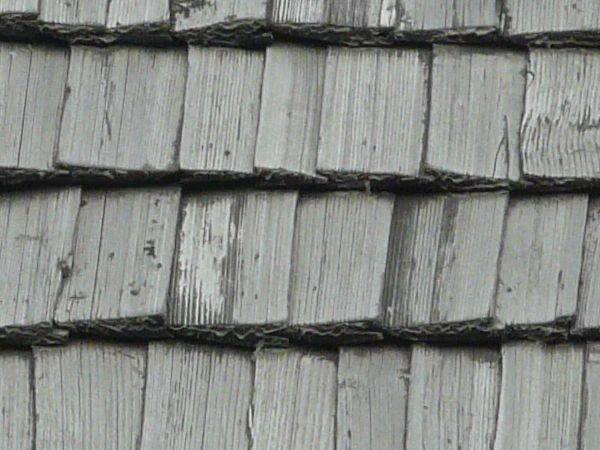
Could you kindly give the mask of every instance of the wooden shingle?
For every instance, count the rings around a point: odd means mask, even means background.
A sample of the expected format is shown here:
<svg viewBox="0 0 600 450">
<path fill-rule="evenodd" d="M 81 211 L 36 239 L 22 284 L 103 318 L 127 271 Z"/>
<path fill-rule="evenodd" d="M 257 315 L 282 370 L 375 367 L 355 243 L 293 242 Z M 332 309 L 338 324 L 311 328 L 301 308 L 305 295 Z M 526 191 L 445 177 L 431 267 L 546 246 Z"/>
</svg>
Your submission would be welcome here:
<svg viewBox="0 0 600 450">
<path fill-rule="evenodd" d="M 173 0 L 173 6 L 175 21 L 175 30 L 180 31 L 205 28 L 212 25 L 225 24 L 229 24 L 241 21 L 265 21 L 267 12 L 267 0 L 216 0 L 212 2 L 207 2 L 191 0 Z"/>
<path fill-rule="evenodd" d="M 321 24 L 325 22 L 328 15 L 329 7 L 329 0 L 272 0 L 271 14 L 269 18 L 271 23 L 276 24 Z"/>
<path fill-rule="evenodd" d="M 583 376 L 584 383 L 583 390 L 580 436 L 580 450 L 592 450 L 600 448 L 600 435 L 597 433 L 600 426 L 600 343 L 596 342 L 588 342 L 585 355 L 585 368 Z"/>
<path fill-rule="evenodd" d="M 507 50 L 462 46 L 435 45 L 433 53 L 432 80 L 432 99 L 425 164 L 427 169 L 461 180 L 468 178 L 518 181 L 520 174 L 519 151 L 519 133 L 524 105 L 527 60 L 526 53 Z"/>
<path fill-rule="evenodd" d="M 34 450 L 34 408 L 31 376 L 32 372 L 32 358 L 30 352 L 20 351 L 0 351 L 0 450 Z"/>
<path fill-rule="evenodd" d="M 204 347 L 181 343 L 150 343 L 148 357 L 148 377 L 145 402 L 142 450 L 185 449 L 250 449 L 251 436 L 248 431 L 251 409 L 254 369 L 251 353 L 224 349 L 220 347 Z"/>
<path fill-rule="evenodd" d="M 396 20 L 396 0 L 373 0 L 369 1 L 353 0 L 328 0 L 329 9 L 328 14 L 328 23 L 335 25 L 346 27 L 361 28 L 381 28 L 379 29 L 393 28 Z"/>
<path fill-rule="evenodd" d="M 13 14 L 21 16 L 22 15 L 29 15 L 33 16 L 39 14 L 39 0 L 0 0 L 0 15 L 11 15 Z"/>
<path fill-rule="evenodd" d="M 157 317 L 165 314 L 175 243 L 179 206 L 180 191 L 178 187 L 168 188 L 144 188 L 84 191 L 82 204 L 78 217 L 71 272 L 60 294 L 55 319 L 60 322 L 99 321 Z"/>
<path fill-rule="evenodd" d="M 581 331 L 595 329 L 600 329 L 600 197 L 595 196 L 590 199 L 588 207 L 588 213 L 584 239 L 582 264 L 579 291 L 575 328 Z"/>
</svg>

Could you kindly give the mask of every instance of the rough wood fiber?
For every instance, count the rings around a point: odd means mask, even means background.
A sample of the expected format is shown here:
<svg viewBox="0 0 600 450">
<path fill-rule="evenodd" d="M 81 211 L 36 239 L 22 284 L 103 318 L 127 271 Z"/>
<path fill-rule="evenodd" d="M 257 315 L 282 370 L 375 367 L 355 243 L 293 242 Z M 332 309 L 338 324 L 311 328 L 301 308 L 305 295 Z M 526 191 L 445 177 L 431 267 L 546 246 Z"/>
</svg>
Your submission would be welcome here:
<svg viewBox="0 0 600 450">
<path fill-rule="evenodd" d="M 432 101 L 429 124 L 428 143 L 425 163 L 429 170 L 457 176 L 458 180 L 470 177 L 517 181 L 520 175 L 519 146 L 519 131 L 523 113 L 526 77 L 527 53 L 476 47 L 436 45 L 433 52 L 432 81 Z"/>
<path fill-rule="evenodd" d="M 332 354 L 310 353 L 292 349 L 258 351 L 256 355 L 256 369 L 253 413 L 250 425 L 254 449 L 267 450 L 303 450 L 307 449 L 328 450 L 335 448 L 336 382 L 336 364 Z"/>
<path fill-rule="evenodd" d="M 140 24 L 163 23 L 168 24 L 170 20 L 169 0 L 110 0 L 106 25 L 109 28 L 115 28 Z"/>
<path fill-rule="evenodd" d="M 230 191 L 217 193 L 203 193 L 187 197 L 185 201 L 176 262 L 175 283 L 169 321 L 175 325 L 261 324 L 283 322 L 288 316 L 289 277 L 297 193 L 291 192 Z"/>
<path fill-rule="evenodd" d="M 275 24 L 291 23 L 302 24 L 319 24 L 324 23 L 329 11 L 329 0 L 272 0 L 272 9 L 270 19 Z"/>
<path fill-rule="evenodd" d="M 329 174 L 350 173 L 381 174 L 414 177 L 419 174 L 423 149 L 424 127 L 426 115 L 429 52 L 419 49 L 386 49 L 329 47 L 327 58 L 324 98 L 320 135 L 317 170 Z"/>
<path fill-rule="evenodd" d="M 600 197 L 593 197 L 589 202 L 586 228 L 583 249 L 583 255 L 575 329 L 585 329 L 600 328 Z"/>
<path fill-rule="evenodd" d="M 492 349 L 468 347 L 430 347 L 423 345 L 414 345 L 411 362 L 411 378 L 409 392 L 406 449 L 491 449 L 494 440 L 499 399 L 501 372 L 500 353 Z M 529 448 L 527 447 L 503 447 L 507 448 Z"/>
<path fill-rule="evenodd" d="M 583 390 L 581 421 L 580 438 L 580 450 L 594 450 L 600 448 L 600 435 L 597 433 L 600 426 L 600 343 L 596 342 L 588 342 L 585 355 L 585 367 L 583 379 L 584 383 Z"/>
<path fill-rule="evenodd" d="M 0 14 L 28 14 L 33 15 L 39 13 L 39 0 L 2 0 L 0 3 Z"/>
<path fill-rule="evenodd" d="M 255 159 L 255 165 L 259 170 L 274 173 L 289 173 L 315 176 L 319 130 L 325 73 L 326 50 L 321 48 L 281 44 L 272 46 L 267 49 L 260 118 Z"/>
<path fill-rule="evenodd" d="M 253 168 L 260 109 L 261 90 L 265 52 L 240 49 L 212 48 L 190 46 L 188 52 L 189 65 L 181 146 L 181 168 L 185 170 L 210 173 L 229 172 L 252 174 Z"/>
<path fill-rule="evenodd" d="M 203 347 L 180 343 L 150 343 L 148 358 L 148 377 L 145 402 L 142 450 L 185 449 L 211 450 L 216 449 L 249 449 L 251 440 L 248 423 L 252 400 L 254 367 L 251 353 L 228 350 L 218 347 Z"/>
<path fill-rule="evenodd" d="M 36 448 L 51 450 L 88 449 L 119 450 L 137 449 L 141 440 L 144 390 L 147 354 L 145 346 L 114 344 L 87 341 L 72 343 L 65 347 L 45 348 L 39 347 L 34 349 L 36 426 Z"/>
<path fill-rule="evenodd" d="M 67 75 L 68 53 L 63 48 L 41 45 L 30 45 L 11 43 L 1 43 L 0 48 L 0 121 L 0 133 L 3 145 L 0 151 L 0 167 L 47 171 L 52 169 L 54 152 L 57 145 L 63 97 Z"/>
<path fill-rule="evenodd" d="M 150 172 L 175 170 L 177 166 L 177 152 L 179 144 L 180 123 L 182 119 L 186 71 L 185 50 L 132 47 L 104 48 L 72 47 L 64 114 L 62 124 L 57 162 L 66 166 L 114 169 Z"/>
<path fill-rule="evenodd" d="M 31 352 L 3 351 L 0 354 L 0 450 L 33 450 L 34 428 L 33 393 L 31 387 Z"/>
<path fill-rule="evenodd" d="M 385 324 L 393 328 L 397 328 L 440 323 L 468 321 L 480 319 L 484 320 L 492 317 L 504 220 L 509 196 L 505 193 L 483 194 L 443 195 L 407 195 L 397 197 L 391 228 L 384 296 L 385 302 Z"/>
<path fill-rule="evenodd" d="M 340 349 L 338 372 L 337 417 L 337 449 L 354 450 L 374 449 L 381 450 L 395 450 L 404 448 L 406 414 L 408 399 L 408 386 L 410 375 L 410 353 L 407 348 L 387 347 L 348 347 Z"/>
<path fill-rule="evenodd" d="M 451 30 L 486 28 L 498 28 L 500 19 L 500 2 L 493 0 L 444 0 L 440 1 L 406 0 L 399 0 L 397 7 L 397 30 L 402 31 L 418 31 Z"/>
<path fill-rule="evenodd" d="M 250 20 L 265 20 L 267 11 L 267 0 L 216 0 L 212 2 L 192 0 L 175 0 L 173 8 L 175 12 L 175 30 L 179 31 L 202 28 L 216 24 Z"/>
<path fill-rule="evenodd" d="M 63 287 L 63 275 L 69 271 L 72 241 L 80 198 L 80 188 L 49 189 L 14 192 L 3 192 L 0 196 L 0 265 L 6 269 L 0 272 L 0 326 L 17 325 L 33 325 L 52 321 L 55 303 Z"/>
<path fill-rule="evenodd" d="M 60 322 L 120 319 L 162 315 L 166 314 L 166 307 L 175 242 L 180 193 L 179 188 L 138 188 L 132 189 L 98 190 L 85 191 L 77 222 L 76 234 L 74 239 L 73 260 L 71 273 L 59 298 L 55 319 Z"/>
<path fill-rule="evenodd" d="M 503 245 L 501 253 L 497 297 L 496 314 L 502 323 L 513 325 L 543 324 L 574 315 L 576 307 L 588 200 L 588 196 L 581 194 L 566 195 L 512 197 L 509 205 Z"/>
<path fill-rule="evenodd" d="M 378 320 L 381 314 L 381 301 L 393 203 L 393 197 L 389 195 L 368 195 L 363 192 L 342 193 L 310 194 L 301 197 L 296 217 L 290 293 L 290 318 L 292 323 L 302 325 L 341 322 Z"/>
<path fill-rule="evenodd" d="M 494 450 L 514 449 L 551 450 L 578 449 L 578 433 L 580 416 L 584 351 L 583 344 L 571 343 L 551 346 L 540 343 L 518 341 L 504 344 L 502 348 L 502 382 L 497 433 Z"/>
<path fill-rule="evenodd" d="M 525 111 L 521 132 L 521 143 L 524 174 L 531 176 L 549 178 L 555 177 L 580 179 L 591 178 L 600 179 L 600 112 L 597 107 L 600 100 L 600 85 L 596 82 L 600 77 L 600 52 L 595 50 L 571 49 L 531 49 Z"/>
<path fill-rule="evenodd" d="M 396 0 L 373 0 L 369 1 L 359 0 L 329 0 L 329 18 L 328 22 L 334 25 L 345 26 L 349 26 L 359 28 L 394 28 L 396 17 Z"/>
</svg>

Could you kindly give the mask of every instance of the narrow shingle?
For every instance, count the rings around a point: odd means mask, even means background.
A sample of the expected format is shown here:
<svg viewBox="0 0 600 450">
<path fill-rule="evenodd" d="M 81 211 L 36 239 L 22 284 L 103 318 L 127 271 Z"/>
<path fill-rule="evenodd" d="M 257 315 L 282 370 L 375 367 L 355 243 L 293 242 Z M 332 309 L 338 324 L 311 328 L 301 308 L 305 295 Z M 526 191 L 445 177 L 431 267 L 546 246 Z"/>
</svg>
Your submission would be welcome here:
<svg viewBox="0 0 600 450">
<path fill-rule="evenodd" d="M 232 23 L 238 21 L 265 20 L 267 12 L 267 0 L 216 0 L 212 2 L 208 2 L 191 0 L 173 0 L 173 9 L 175 12 L 175 31 L 181 31 L 195 29 L 201 29 L 212 25 Z"/>
<path fill-rule="evenodd" d="M 337 416 L 336 432 L 337 436 L 337 448 L 347 450 L 362 450 L 366 449 L 393 450 L 404 448 L 406 418 L 410 364 L 410 353 L 407 348 L 387 347 L 345 347 L 340 349 L 338 373 Z"/>
<path fill-rule="evenodd" d="M 583 390 L 581 422 L 580 450 L 595 450 L 600 448 L 600 435 L 597 433 L 600 426 L 600 343 L 596 342 L 588 342 L 585 355 L 585 368 L 583 376 L 584 385 Z"/>
<path fill-rule="evenodd" d="M 588 212 L 583 249 L 583 255 L 579 293 L 576 322 L 575 323 L 575 328 L 580 330 L 591 329 L 600 329 L 600 219 L 600 197 L 595 196 L 591 198 L 588 206 Z"/>
<path fill-rule="evenodd" d="M 250 449 L 251 438 L 248 427 L 252 399 L 254 366 L 251 353 L 224 349 L 220 347 L 206 347 L 187 344 L 186 343 L 149 343 L 148 364 L 148 377 L 145 402 L 142 450 L 185 449 Z"/>
<path fill-rule="evenodd" d="M 308 352 L 291 349 L 284 350 L 263 350 L 257 352 L 253 414 L 250 428 L 253 440 L 253 448 L 264 450 L 303 450 L 307 449 L 318 450 L 329 450 L 335 448 L 336 382 L 336 365 L 333 354 Z"/>
<path fill-rule="evenodd" d="M 48 450 L 81 449 L 134 450 L 138 448 L 142 431 L 143 393 L 147 354 L 146 348 L 141 346 L 88 341 L 72 343 L 64 347 L 34 347 L 36 428 L 36 448 Z"/>
<path fill-rule="evenodd" d="M 515 181 L 519 179 L 520 172 L 519 155 L 519 131 L 523 113 L 527 62 L 526 53 L 506 50 L 463 46 L 435 45 L 433 53 L 432 82 L 432 101 L 425 163 L 428 169 L 447 175 L 455 175 L 458 179 L 479 178 L 501 180 L 509 179 Z"/>
<path fill-rule="evenodd" d="M 528 449 L 553 450 L 578 449 L 578 435 L 580 416 L 582 385 L 582 375 L 584 360 L 584 345 L 576 343 L 549 345 L 538 343 L 518 341 L 504 344 L 502 348 L 502 386 L 500 400 L 497 434 L 494 446 L 494 450 L 515 449 Z"/>
<path fill-rule="evenodd" d="M 264 61 L 264 52 L 239 49 L 213 48 L 190 46 L 188 51 L 189 67 L 185 104 L 185 111 L 181 142 L 181 168 L 188 171 L 210 173 L 227 173 L 252 174 L 253 170 L 260 109 L 260 103 Z"/>
<path fill-rule="evenodd" d="M 31 374 L 32 375 L 31 353 L 23 351 L 0 351 L 0 450 L 33 450 L 34 432 L 34 410 Z"/>
</svg>

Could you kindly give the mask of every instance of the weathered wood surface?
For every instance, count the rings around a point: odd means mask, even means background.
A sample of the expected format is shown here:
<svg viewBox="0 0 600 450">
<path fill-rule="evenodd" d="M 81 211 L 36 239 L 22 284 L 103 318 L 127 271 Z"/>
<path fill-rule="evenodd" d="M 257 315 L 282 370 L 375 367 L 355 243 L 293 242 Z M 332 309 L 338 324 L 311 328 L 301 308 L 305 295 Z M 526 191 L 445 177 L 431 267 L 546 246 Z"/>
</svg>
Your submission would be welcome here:
<svg viewBox="0 0 600 450">
<path fill-rule="evenodd" d="M 170 4 L 169 0 L 139 0 L 135 1 L 127 0 L 109 0 L 109 6 L 106 25 L 109 28 L 115 28 L 143 24 L 165 23 L 165 27 L 169 26 L 170 18 Z"/>
<path fill-rule="evenodd" d="M 531 176 L 549 178 L 600 179 L 600 113 L 597 106 L 600 101 L 600 87 L 597 81 L 600 77 L 600 51 L 579 49 L 531 49 L 525 111 L 521 133 L 521 143 L 524 174 Z"/>
<path fill-rule="evenodd" d="M 32 375 L 31 353 L 23 351 L 0 351 L 0 450 L 34 450 L 34 409 L 31 374 Z"/>
<path fill-rule="evenodd" d="M 175 170 L 177 166 L 177 152 L 179 145 L 179 125 L 182 120 L 186 72 L 185 51 L 177 49 L 166 49 L 118 46 L 109 48 L 72 47 L 64 111 L 57 162 L 62 165 L 68 166 L 153 172 Z"/>
<path fill-rule="evenodd" d="M 498 28 L 500 19 L 500 2 L 493 0 L 443 0 L 433 3 L 421 0 L 398 0 L 397 27 L 399 31 L 457 30 L 466 29 L 489 28 Z"/>
<path fill-rule="evenodd" d="M 381 302 L 390 227 L 394 198 L 388 194 L 374 195 L 356 193 L 343 193 L 311 194 L 302 196 L 298 205 L 295 231 L 290 292 L 290 319 L 293 324 L 324 324 L 336 322 L 377 320 L 381 314 Z"/>
<path fill-rule="evenodd" d="M 80 199 L 80 188 L 53 188 L 41 190 L 26 190 L 19 192 L 5 192 L 0 195 L 0 265 L 6 269 L 0 272 L 0 326 L 19 325 L 33 325 L 52 321 L 56 299 L 62 290 L 64 273 L 69 271 L 72 242 Z"/>
<path fill-rule="evenodd" d="M 335 447 L 336 385 L 336 363 L 334 354 L 313 352 L 309 353 L 300 350 L 286 349 L 284 350 L 261 350 L 256 353 L 256 367 L 253 416 L 250 426 L 254 449 L 277 450 L 283 449 L 296 450 L 312 449 L 317 450 L 329 450 Z"/>
<path fill-rule="evenodd" d="M 2 146 L 0 150 L 0 167 L 47 171 L 51 170 L 53 166 L 52 158 L 57 145 L 64 90 L 67 77 L 68 59 L 68 52 L 63 48 L 41 45 L 34 46 L 14 43 L 0 43 L 0 123 L 0 134 L 2 138 Z"/>
<path fill-rule="evenodd" d="M 255 166 L 260 170 L 268 173 L 297 174 L 315 177 L 318 141 L 325 74 L 326 50 L 322 48 L 283 44 L 277 44 L 267 48 L 262 94 L 260 120 L 256 147 Z"/>
<path fill-rule="evenodd" d="M 579 449 L 578 438 L 580 416 L 584 357 L 584 345 L 576 343 L 570 343 L 552 346 L 539 343 L 517 341 L 504 344 L 502 348 L 502 382 L 497 433 L 494 450 L 514 449 L 549 450 Z"/>
<path fill-rule="evenodd" d="M 583 376 L 583 393 L 580 432 L 580 450 L 594 450 L 600 448 L 600 435 L 597 433 L 600 426 L 600 343 L 596 342 L 588 342 L 585 355 L 585 368 Z"/>
<path fill-rule="evenodd" d="M 39 13 L 39 0 L 0 0 L 0 15 L 9 14 L 19 14 L 34 15 Z"/>
<path fill-rule="evenodd" d="M 212 25 L 223 23 L 229 23 L 237 21 L 254 20 L 265 20 L 267 12 L 267 0 L 216 0 L 212 2 L 199 1 L 195 0 L 173 0 L 173 6 L 175 21 L 175 30 L 180 31 L 194 29 L 200 29 Z"/>
<path fill-rule="evenodd" d="M 387 49 L 330 47 L 328 51 L 322 116 L 317 167 L 318 171 L 331 174 L 353 173 L 370 175 L 379 174 L 414 177 L 419 174 L 424 144 L 424 137 L 427 108 L 427 90 L 430 52 L 420 49 Z"/>
<path fill-rule="evenodd" d="M 319 24 L 324 22 L 329 10 L 329 4 L 328 0 L 272 0 L 272 7 L 270 17 L 271 22 L 277 24 L 293 23 L 296 24 Z"/>
<path fill-rule="evenodd" d="M 189 68 L 185 104 L 185 114 L 182 131 L 180 160 L 181 168 L 185 170 L 212 173 L 231 173 L 253 174 L 255 152 L 260 110 L 260 103 L 264 61 L 264 52 L 239 49 L 213 48 L 190 46 L 188 52 Z"/>
<path fill-rule="evenodd" d="M 145 402 L 142 450 L 185 449 L 211 450 L 216 449 L 249 449 L 251 442 L 249 427 L 253 387 L 254 367 L 251 353 L 225 349 L 221 347 L 207 347 L 167 342 L 163 343 L 150 343 L 148 357 L 148 377 Z"/>
<path fill-rule="evenodd" d="M 369 1 L 355 0 L 328 0 L 329 10 L 329 17 L 327 22 L 334 25 L 345 26 L 349 26 L 359 28 L 393 28 L 395 24 L 396 14 L 396 0 L 373 0 Z"/>
<path fill-rule="evenodd" d="M 120 450 L 137 449 L 142 436 L 143 402 L 147 354 L 146 348 L 141 346 L 103 343 L 91 341 L 79 341 L 64 347 L 46 348 L 39 347 L 34 350 L 36 428 L 36 448 L 50 450 L 89 449 Z"/>
<path fill-rule="evenodd" d="M 288 301 L 290 265 L 294 232 L 294 218 L 297 200 L 297 192 L 253 191 L 231 191 L 216 193 L 201 193 L 188 196 L 185 200 L 176 261 L 175 283 L 169 320 L 173 325 L 262 324 L 282 322 L 288 318 Z"/>
<path fill-rule="evenodd" d="M 74 241 L 72 270 L 59 297 L 55 318 L 58 322 L 69 322 L 133 318 L 166 314 L 168 293 L 175 242 L 179 207 L 180 189 L 176 187 L 145 188 L 84 191 L 82 205 L 79 213 Z"/>
<path fill-rule="evenodd" d="M 425 163 L 428 169 L 445 174 L 453 175 L 458 179 L 479 178 L 517 181 L 520 176 L 519 133 L 523 113 L 527 63 L 527 53 L 500 49 L 460 46 L 436 45 L 433 51 L 431 94 L 432 99 L 429 123 L 429 134 Z"/>
<path fill-rule="evenodd" d="M 484 194 L 436 195 L 401 195 L 397 197 L 391 228 L 384 296 L 385 310 L 385 324 L 393 328 L 492 318 L 504 219 L 509 197 L 505 192 Z"/>
<path fill-rule="evenodd" d="M 338 369 L 337 416 L 336 429 L 338 449 L 353 450 L 375 449 L 380 450 L 395 450 L 404 448 L 406 416 L 408 400 L 408 388 L 410 376 L 410 352 L 408 348 L 398 347 L 346 347 L 340 349 Z"/>
<path fill-rule="evenodd" d="M 575 314 L 582 256 L 584 231 L 587 213 L 588 196 L 583 194 L 565 194 L 561 195 L 516 197 L 510 199 L 505 229 L 505 234 L 500 259 L 496 312 L 498 318 L 503 324 L 514 325 L 543 324 L 566 318 Z"/>
<path fill-rule="evenodd" d="M 600 328 L 600 212 L 600 197 L 595 196 L 590 199 L 588 207 L 588 213 L 583 248 L 583 253 L 576 321 L 574 327 L 580 330 Z"/>
</svg>

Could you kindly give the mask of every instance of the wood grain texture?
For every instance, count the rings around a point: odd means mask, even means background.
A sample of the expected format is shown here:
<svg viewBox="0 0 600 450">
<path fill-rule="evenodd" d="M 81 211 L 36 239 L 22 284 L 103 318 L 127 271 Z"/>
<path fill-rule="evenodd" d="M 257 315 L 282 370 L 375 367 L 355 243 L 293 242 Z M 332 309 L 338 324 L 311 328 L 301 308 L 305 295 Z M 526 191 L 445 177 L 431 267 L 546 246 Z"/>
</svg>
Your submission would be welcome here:
<svg viewBox="0 0 600 450">
<path fill-rule="evenodd" d="M 408 397 L 408 385 L 410 377 L 410 353 L 408 348 L 396 347 L 344 347 L 340 349 L 338 371 L 337 416 L 336 432 L 338 449 L 351 450 L 375 449 L 380 450 L 396 450 L 404 447 L 406 416 Z"/>
<path fill-rule="evenodd" d="M 29 14 L 33 15 L 39 13 L 39 0 L 0 0 L 0 14 L 4 15 L 5 14 Z"/>
<path fill-rule="evenodd" d="M 110 0 L 106 26 L 112 28 L 142 24 L 146 24 L 163 23 L 168 26 L 170 19 L 170 15 L 169 0 Z"/>
<path fill-rule="evenodd" d="M 68 53 L 64 48 L 42 45 L 31 45 L 12 43 L 0 43 L 0 123 L 0 132 L 3 144 L 0 150 L 0 167 L 47 171 L 53 168 L 53 154 L 57 146 L 63 97 L 67 75 Z"/>
<path fill-rule="evenodd" d="M 423 345 L 414 345 L 411 362 L 411 379 L 409 391 L 406 449 L 455 449 L 488 449 L 492 447 L 495 435 L 500 387 L 501 364 L 499 352 L 488 348 L 458 347 L 431 347 Z M 508 448 L 528 448 L 526 447 L 504 447 Z"/>
<path fill-rule="evenodd" d="M 256 147 L 255 165 L 258 169 L 278 173 L 291 173 L 315 176 L 319 132 L 325 73 L 326 50 L 322 48 L 282 44 L 276 44 L 267 49 L 258 135 Z"/>
<path fill-rule="evenodd" d="M 308 353 L 300 350 L 283 349 L 257 351 L 254 399 L 254 405 L 251 426 L 253 441 L 253 449 L 268 450 L 303 450 L 307 449 L 328 450 L 335 448 L 336 382 L 336 363 L 332 354 L 324 353 Z"/>
<path fill-rule="evenodd" d="M 519 133 L 523 113 L 527 63 L 527 53 L 506 50 L 460 46 L 436 45 L 433 52 L 431 107 L 425 165 L 433 171 L 465 177 L 518 180 L 520 176 Z"/>
<path fill-rule="evenodd" d="M 600 97 L 600 87 L 597 82 L 600 77 L 600 51 L 579 49 L 532 49 L 530 53 L 529 80 L 527 88 L 525 112 L 521 130 L 521 144 L 524 175 L 548 178 L 600 178 L 600 113 L 597 108 Z"/>
<path fill-rule="evenodd" d="M 88 25 L 101 27 L 105 25 L 109 6 L 110 0 L 98 0 L 94 1 L 80 0 L 39 0 L 40 4 L 40 10 L 39 21 L 47 23 L 77 25 Z"/>
<path fill-rule="evenodd" d="M 178 217 L 180 192 L 178 187 L 160 188 L 145 188 L 84 191 L 82 205 L 79 213 L 74 241 L 72 270 L 60 295 L 55 317 L 56 321 L 65 322 L 132 318 L 166 314 L 168 293 Z"/>
<path fill-rule="evenodd" d="M 179 343 L 150 343 L 148 358 L 148 375 L 141 450 L 186 449 L 210 450 L 217 449 L 250 449 L 251 439 L 248 424 L 252 401 L 254 366 L 251 353 L 225 349 L 221 347 L 208 347 Z"/>
<path fill-rule="evenodd" d="M 506 13 L 505 21 L 507 35 L 519 35 L 533 33 L 544 33 L 578 31 L 597 31 L 600 27 L 600 12 L 596 0 L 574 0 L 570 1 L 558 0 L 547 0 L 542 3 L 526 0 L 504 0 Z"/>
<path fill-rule="evenodd" d="M 323 23 L 329 14 L 329 0 L 272 0 L 272 5 L 271 10 L 270 21 L 276 24 L 292 23 L 301 24 L 316 24 Z"/>
<path fill-rule="evenodd" d="M 419 49 L 387 49 L 330 47 L 328 51 L 325 82 L 323 107 L 317 165 L 317 170 L 326 173 L 345 173 L 385 174 L 414 177 L 418 175 L 424 146 L 424 127 L 426 116 L 429 52 Z"/>
<path fill-rule="evenodd" d="M 176 263 L 174 292 L 169 317 L 171 324 L 186 325 L 261 324 L 282 322 L 287 319 L 290 265 L 294 232 L 294 217 L 297 200 L 297 192 L 232 191 L 191 195 L 185 199 Z"/>
<path fill-rule="evenodd" d="M 64 347 L 46 348 L 39 347 L 34 350 L 36 424 L 36 448 L 51 450 L 89 449 L 120 450 L 137 449 L 141 440 L 143 412 L 143 395 L 147 358 L 146 348 L 141 346 L 103 343 L 91 341 L 78 341 Z"/>
<path fill-rule="evenodd" d="M 549 323 L 575 314 L 582 256 L 584 231 L 587 212 L 588 196 L 581 194 L 565 194 L 548 196 L 531 196 L 511 198 L 508 210 L 504 241 L 501 253 L 496 315 L 502 323 L 519 325 Z"/>
<path fill-rule="evenodd" d="M 22 351 L 0 351 L 0 450 L 34 450 L 34 409 L 32 385 L 32 358 L 30 352 Z"/>
<path fill-rule="evenodd" d="M 497 434 L 494 446 L 495 450 L 513 449 L 550 450 L 578 450 L 578 433 L 580 416 L 583 366 L 584 360 L 584 345 L 576 343 L 571 343 L 552 346 L 533 342 L 513 342 L 502 345 L 502 383 Z"/>
<path fill-rule="evenodd" d="M 402 195 L 397 197 L 391 228 L 384 296 L 386 325 L 394 328 L 429 324 L 467 321 L 492 317 L 504 220 L 509 196 L 505 193 L 451 195 Z"/>
<path fill-rule="evenodd" d="M 297 210 L 290 293 L 290 321 L 295 324 L 325 324 L 335 322 L 375 320 L 381 316 L 381 303 L 389 233 L 393 207 L 393 197 L 387 194 L 375 195 L 355 192 L 346 193 L 309 194 L 301 197 Z"/>
<path fill-rule="evenodd" d="M 580 445 L 577 449 L 584 450 L 593 450 L 600 447 L 600 437 L 597 432 L 600 426 L 600 343 L 596 342 L 588 342 L 586 346 L 585 357 L 585 366 L 583 378 L 584 385 L 583 390 L 580 436 Z"/>
<path fill-rule="evenodd" d="M 265 20 L 267 12 L 267 0 L 216 0 L 212 2 L 208 2 L 192 0 L 174 0 L 173 4 L 173 8 L 175 12 L 175 30 L 179 31 L 202 28 L 221 23 L 227 23 L 245 20 Z"/>
<path fill-rule="evenodd" d="M 345 26 L 349 26 L 359 28 L 394 28 L 396 17 L 396 0 L 373 0 L 369 1 L 359 0 L 329 0 L 329 23 L 334 25 Z"/>
<path fill-rule="evenodd" d="M 117 46 L 108 48 L 72 47 L 64 114 L 62 124 L 57 162 L 66 166 L 117 169 L 150 172 L 175 170 L 177 166 L 177 155 L 180 123 L 182 119 L 186 72 L 185 51 L 177 49 L 167 49 Z"/>
<path fill-rule="evenodd" d="M 493 27 L 498 27 L 500 19 L 500 3 L 495 0 L 444 0 L 436 2 L 417 0 L 398 0 L 398 10 L 397 29 L 402 31 L 454 30 Z"/>
<path fill-rule="evenodd" d="M 591 198 L 589 202 L 583 249 L 583 255 L 577 309 L 576 321 L 574 325 L 576 329 L 581 329 L 600 328 L 600 218 L 600 197 L 595 196 Z"/>
<path fill-rule="evenodd" d="M 190 46 L 188 52 L 189 66 L 181 147 L 181 168 L 185 170 L 204 172 L 232 172 L 249 174 L 253 173 L 253 167 L 260 110 L 260 102 L 264 60 L 264 52 L 240 49 L 212 48 Z"/>
<path fill-rule="evenodd" d="M 62 289 L 64 281 L 63 276 L 68 271 L 72 249 L 72 242 L 80 199 L 80 188 L 52 188 L 41 190 L 26 190 L 18 192 L 3 192 L 0 196 L 0 265 L 8 270 L 0 270 L 0 326 L 15 325 L 32 325 L 52 321 L 56 300 Z"/>
</svg>

